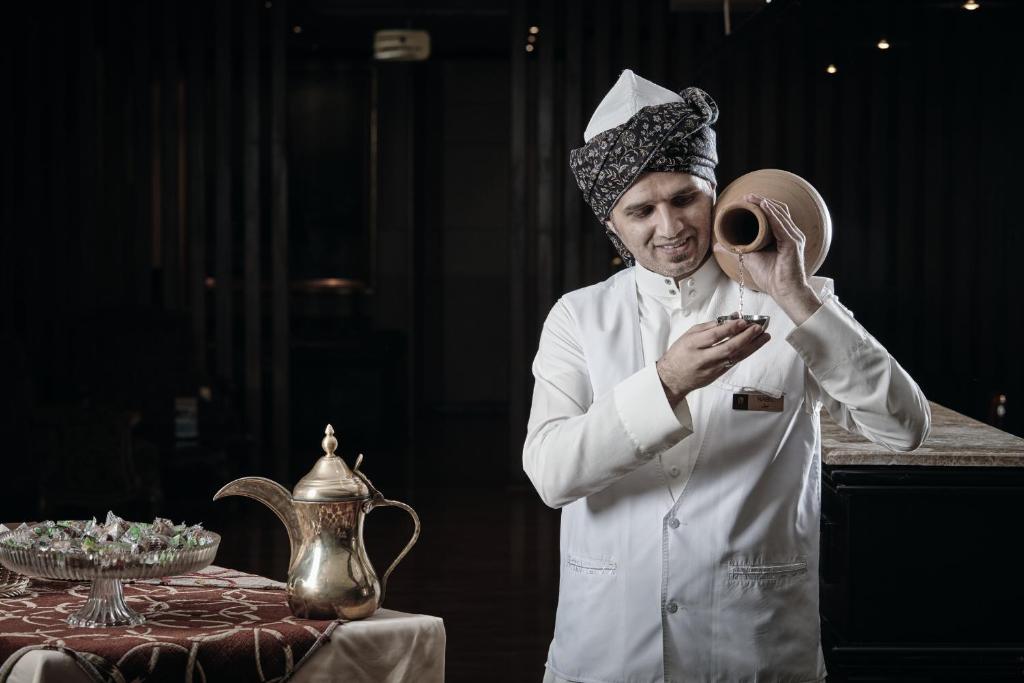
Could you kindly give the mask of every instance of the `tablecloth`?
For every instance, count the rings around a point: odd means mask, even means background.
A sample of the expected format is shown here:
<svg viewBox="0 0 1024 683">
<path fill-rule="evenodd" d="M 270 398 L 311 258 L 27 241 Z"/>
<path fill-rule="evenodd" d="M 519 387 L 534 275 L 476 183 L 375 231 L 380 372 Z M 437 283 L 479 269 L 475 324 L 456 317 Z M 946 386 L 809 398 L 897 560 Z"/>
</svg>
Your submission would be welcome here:
<svg viewBox="0 0 1024 683">
<path fill-rule="evenodd" d="M 316 681 L 439 682 L 444 680 L 445 631 L 441 618 L 409 614 L 383 609 L 368 619 L 353 622 L 304 620 L 293 617 L 287 609 L 282 583 L 214 566 L 195 574 L 156 581 L 139 581 L 124 587 L 128 604 L 148 617 L 145 625 L 108 629 L 70 629 L 62 620 L 78 608 L 88 593 L 88 584 L 33 581 L 27 597 L 0 599 L 0 683 L 95 682 L 142 680 L 154 683 L 165 680 L 219 681 L 223 680 L 312 682 Z"/>
</svg>

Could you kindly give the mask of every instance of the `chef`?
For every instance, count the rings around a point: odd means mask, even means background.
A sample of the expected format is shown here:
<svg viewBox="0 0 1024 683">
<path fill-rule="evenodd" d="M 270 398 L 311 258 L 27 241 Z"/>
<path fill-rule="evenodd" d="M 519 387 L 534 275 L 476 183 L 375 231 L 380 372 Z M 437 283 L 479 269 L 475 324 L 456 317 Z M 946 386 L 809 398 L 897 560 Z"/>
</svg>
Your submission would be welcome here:
<svg viewBox="0 0 1024 683">
<path fill-rule="evenodd" d="M 909 451 L 921 445 L 931 427 L 928 403 L 916 383 L 835 297 L 832 280 L 804 274 L 804 236 L 785 205 L 771 197 L 747 196 L 767 214 L 777 247 L 744 257 L 755 292 L 746 291 L 744 311 L 771 316 L 769 330 L 738 320 L 717 326 L 715 317 L 738 310 L 739 289 L 712 259 L 712 210 L 716 197 L 716 102 L 696 87 L 675 93 L 626 71 L 599 105 L 569 163 L 583 195 L 628 267 L 603 282 L 563 295 L 546 318 L 533 368 L 536 382 L 523 459 L 525 470 L 546 505 L 561 509 L 559 599 L 545 682 L 804 682 L 825 680 L 818 609 L 821 409 L 847 429 L 894 450 Z"/>
</svg>

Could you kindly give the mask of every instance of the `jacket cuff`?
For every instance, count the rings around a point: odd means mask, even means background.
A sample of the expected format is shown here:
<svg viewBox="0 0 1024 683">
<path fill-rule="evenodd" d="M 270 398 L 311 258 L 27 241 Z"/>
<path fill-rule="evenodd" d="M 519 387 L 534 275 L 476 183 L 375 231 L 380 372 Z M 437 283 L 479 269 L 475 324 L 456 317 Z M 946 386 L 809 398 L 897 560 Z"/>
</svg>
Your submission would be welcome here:
<svg viewBox="0 0 1024 683">
<path fill-rule="evenodd" d="M 640 457 L 651 458 L 668 449 L 693 432 L 692 419 L 685 398 L 673 409 L 666 396 L 656 368 L 652 363 L 620 383 L 614 388 L 614 399 L 616 410 L 626 432 L 635 446 Z"/>
<path fill-rule="evenodd" d="M 820 379 L 826 377 L 839 366 L 855 355 L 870 339 L 868 333 L 854 318 L 851 312 L 839 303 L 835 297 L 826 295 L 822 305 L 806 320 L 787 335 L 786 340 L 794 348 L 814 377 Z"/>
</svg>

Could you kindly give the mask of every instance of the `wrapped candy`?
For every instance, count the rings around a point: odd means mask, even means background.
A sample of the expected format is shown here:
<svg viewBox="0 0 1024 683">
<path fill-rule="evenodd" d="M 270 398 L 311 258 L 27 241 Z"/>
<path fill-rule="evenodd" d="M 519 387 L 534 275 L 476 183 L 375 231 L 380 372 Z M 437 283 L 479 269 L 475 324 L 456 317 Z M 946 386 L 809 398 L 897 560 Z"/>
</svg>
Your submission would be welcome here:
<svg viewBox="0 0 1024 683">
<path fill-rule="evenodd" d="M 213 542 L 211 537 L 198 525 L 175 524 L 169 519 L 157 517 L 152 523 L 129 522 L 109 511 L 103 523 L 98 523 L 96 519 L 47 521 L 30 528 L 23 524 L 18 530 L 30 530 L 28 534 L 13 534 L 2 542 L 11 547 L 57 552 L 70 555 L 99 556 L 104 566 L 117 566 L 117 555 L 135 555 L 164 550 L 176 550 L 203 546 Z"/>
</svg>

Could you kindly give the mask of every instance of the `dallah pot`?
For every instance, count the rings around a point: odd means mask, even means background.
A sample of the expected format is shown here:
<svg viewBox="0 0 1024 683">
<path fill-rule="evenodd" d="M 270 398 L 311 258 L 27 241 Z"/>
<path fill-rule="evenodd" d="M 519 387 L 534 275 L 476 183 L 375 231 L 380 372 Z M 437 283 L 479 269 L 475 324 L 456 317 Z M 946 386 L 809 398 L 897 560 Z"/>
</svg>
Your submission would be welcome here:
<svg viewBox="0 0 1024 683">
<path fill-rule="evenodd" d="M 406 504 L 385 498 L 359 469 L 362 459 L 361 454 L 352 470 L 334 451 L 338 447 L 332 427 L 328 424 L 322 444 L 325 453 L 291 493 L 277 482 L 261 477 L 245 477 L 228 483 L 214 496 L 214 500 L 231 495 L 245 496 L 260 501 L 272 509 L 287 529 L 291 550 L 287 581 L 288 604 L 293 614 L 301 618 L 357 620 L 371 615 L 382 605 L 388 577 L 418 539 L 421 523 L 414 510 Z M 413 519 L 415 528 L 411 539 L 379 580 L 367 556 L 363 539 L 363 524 L 366 513 L 384 505 L 404 509 Z"/>
</svg>

